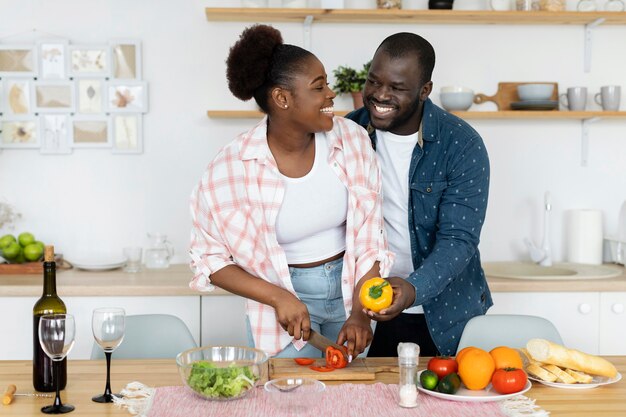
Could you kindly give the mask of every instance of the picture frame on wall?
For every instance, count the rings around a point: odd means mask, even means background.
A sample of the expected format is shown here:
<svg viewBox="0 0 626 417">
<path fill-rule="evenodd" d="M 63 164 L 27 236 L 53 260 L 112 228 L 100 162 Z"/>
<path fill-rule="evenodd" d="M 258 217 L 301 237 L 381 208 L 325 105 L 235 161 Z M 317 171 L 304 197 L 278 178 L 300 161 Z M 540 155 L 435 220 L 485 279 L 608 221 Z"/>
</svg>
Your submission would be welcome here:
<svg viewBox="0 0 626 417">
<path fill-rule="evenodd" d="M 39 61 L 39 79 L 54 79 L 63 80 L 67 78 L 68 54 L 68 50 L 69 44 L 68 40 L 60 39 L 50 39 L 46 40 L 41 40 L 37 42 L 37 49 Z"/>
<path fill-rule="evenodd" d="M 110 78 L 116 80 L 139 80 L 142 78 L 141 45 L 140 41 L 136 40 L 119 39 L 110 41 L 111 59 L 111 74 Z"/>
<path fill-rule="evenodd" d="M 88 78 L 84 79 L 76 79 L 76 112 L 80 114 L 96 114 L 104 112 L 104 81 L 101 79 L 91 79 Z"/>
<path fill-rule="evenodd" d="M 70 122 L 70 146 L 74 148 L 111 148 L 111 118 L 104 116 L 74 116 Z"/>
<path fill-rule="evenodd" d="M 9 149 L 30 149 L 40 147 L 39 138 L 38 119 L 34 117 L 23 116 L 17 117 L 4 117 L 0 119 L 0 148 Z"/>
<path fill-rule="evenodd" d="M 147 112 L 148 104 L 148 91 L 146 82 L 138 82 L 134 81 L 128 82 L 111 81 L 107 83 L 107 94 L 106 111 L 113 113 L 143 113 Z"/>
<path fill-rule="evenodd" d="M 110 76 L 110 49 L 108 45 L 100 44 L 102 45 L 69 45 L 69 73 L 71 77 L 79 78 L 82 77 L 100 77 L 104 78 Z"/>
<path fill-rule="evenodd" d="M 8 78 L 3 80 L 3 84 L 2 103 L 0 104 L 3 114 L 10 116 L 23 116 L 32 115 L 33 109 L 32 95 L 33 81 L 27 79 L 15 78 Z"/>
<path fill-rule="evenodd" d="M 0 44 L 0 77 L 37 77 L 38 73 L 37 56 L 36 46 L 32 45 L 20 45 Z"/>
<path fill-rule="evenodd" d="M 42 114 L 39 118 L 39 136 L 41 144 L 40 152 L 43 154 L 69 154 L 73 151 L 70 145 L 70 122 L 69 115 L 63 114 Z"/>
<path fill-rule="evenodd" d="M 143 152 L 143 137 L 142 114 L 116 114 L 112 116 L 112 123 L 113 135 L 112 143 L 113 147 L 112 152 L 119 154 L 138 154 Z"/>
<path fill-rule="evenodd" d="M 73 113 L 75 110 L 75 97 L 74 82 L 60 81 L 50 80 L 52 81 L 38 81 L 34 83 L 33 93 L 34 111 L 38 113 Z"/>
</svg>

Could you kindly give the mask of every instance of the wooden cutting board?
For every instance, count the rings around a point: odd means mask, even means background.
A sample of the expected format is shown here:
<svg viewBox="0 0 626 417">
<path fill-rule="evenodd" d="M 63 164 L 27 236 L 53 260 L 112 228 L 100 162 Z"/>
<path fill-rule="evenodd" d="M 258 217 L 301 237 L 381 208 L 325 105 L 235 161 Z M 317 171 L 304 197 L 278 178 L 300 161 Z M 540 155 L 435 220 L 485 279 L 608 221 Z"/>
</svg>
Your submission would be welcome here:
<svg viewBox="0 0 626 417">
<path fill-rule="evenodd" d="M 293 359 L 285 358 L 276 358 L 269 361 L 269 378 L 272 379 L 283 377 L 308 377 L 323 381 L 346 380 L 364 381 L 369 380 L 375 380 L 377 372 L 399 372 L 396 359 L 395 364 L 391 364 L 387 359 L 384 363 L 375 363 L 362 358 L 355 358 L 347 367 L 329 372 L 322 372 L 311 370 L 308 366 L 297 365 Z M 316 360 L 315 366 L 321 366 L 325 365 L 325 360 L 321 358 Z"/>
<path fill-rule="evenodd" d="M 489 101 L 494 102 L 500 111 L 508 110 L 512 110 L 510 103 L 520 101 L 517 91 L 517 86 L 525 84 L 534 84 L 538 83 L 553 84 L 555 87 L 552 96 L 549 100 L 558 100 L 558 83 L 554 82 L 500 82 L 498 85 L 498 89 L 494 96 L 490 96 L 480 93 L 476 94 L 474 98 L 474 103 L 481 104 Z M 554 110 L 558 111 L 558 107 Z"/>
</svg>

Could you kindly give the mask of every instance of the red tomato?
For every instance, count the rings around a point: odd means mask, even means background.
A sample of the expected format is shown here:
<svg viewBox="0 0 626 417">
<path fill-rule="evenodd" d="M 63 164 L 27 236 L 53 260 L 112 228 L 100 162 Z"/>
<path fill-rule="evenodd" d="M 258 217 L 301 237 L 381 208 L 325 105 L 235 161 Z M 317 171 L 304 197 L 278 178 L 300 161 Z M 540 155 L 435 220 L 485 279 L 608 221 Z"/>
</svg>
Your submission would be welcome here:
<svg viewBox="0 0 626 417">
<path fill-rule="evenodd" d="M 512 368 L 503 368 L 495 371 L 492 378 L 492 384 L 494 389 L 501 394 L 508 394 L 521 391 L 525 386 L 527 382 L 527 375 L 522 369 Z"/>
<path fill-rule="evenodd" d="M 310 366 L 309 368 L 312 370 L 320 372 L 328 372 L 333 371 L 336 369 L 328 366 Z"/>
<path fill-rule="evenodd" d="M 309 358 L 294 358 L 294 361 L 299 365 L 310 365 L 314 363 L 315 361 L 315 359 Z"/>
<path fill-rule="evenodd" d="M 437 356 L 430 359 L 427 365 L 427 369 L 432 371 L 436 373 L 440 380 L 445 376 L 458 370 L 458 366 L 456 360 L 452 358 L 445 356 Z"/>
<path fill-rule="evenodd" d="M 328 367 L 331 367 L 336 369 L 343 368 L 347 366 L 347 361 L 343 351 L 338 349 L 331 346 L 327 346 L 325 354 L 326 354 L 326 363 Z"/>
</svg>

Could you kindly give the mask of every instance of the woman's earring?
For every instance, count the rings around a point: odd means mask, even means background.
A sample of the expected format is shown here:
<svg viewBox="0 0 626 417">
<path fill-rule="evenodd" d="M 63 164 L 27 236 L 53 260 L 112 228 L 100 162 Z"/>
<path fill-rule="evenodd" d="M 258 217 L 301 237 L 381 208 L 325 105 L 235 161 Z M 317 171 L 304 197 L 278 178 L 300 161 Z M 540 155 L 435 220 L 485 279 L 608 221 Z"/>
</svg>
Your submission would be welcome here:
<svg viewBox="0 0 626 417">
<path fill-rule="evenodd" d="M 285 103 L 284 108 L 287 109 L 288 107 L 287 103 L 286 105 Z"/>
</svg>

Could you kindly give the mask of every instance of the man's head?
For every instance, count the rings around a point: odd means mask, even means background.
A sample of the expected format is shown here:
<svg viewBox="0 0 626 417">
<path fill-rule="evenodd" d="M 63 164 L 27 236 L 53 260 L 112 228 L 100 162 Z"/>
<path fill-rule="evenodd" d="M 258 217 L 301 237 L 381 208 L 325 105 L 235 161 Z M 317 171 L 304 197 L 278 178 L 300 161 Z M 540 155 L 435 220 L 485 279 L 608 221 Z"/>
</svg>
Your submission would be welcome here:
<svg viewBox="0 0 626 417">
<path fill-rule="evenodd" d="M 378 48 L 373 58 L 363 92 L 365 106 L 369 110 L 371 123 L 375 128 L 401 135 L 407 135 L 415 133 L 419 127 L 424 102 L 432 90 L 432 83 L 431 78 L 435 60 L 435 53 L 431 44 L 423 38 L 413 33 L 397 33 L 386 38 Z"/>
</svg>

